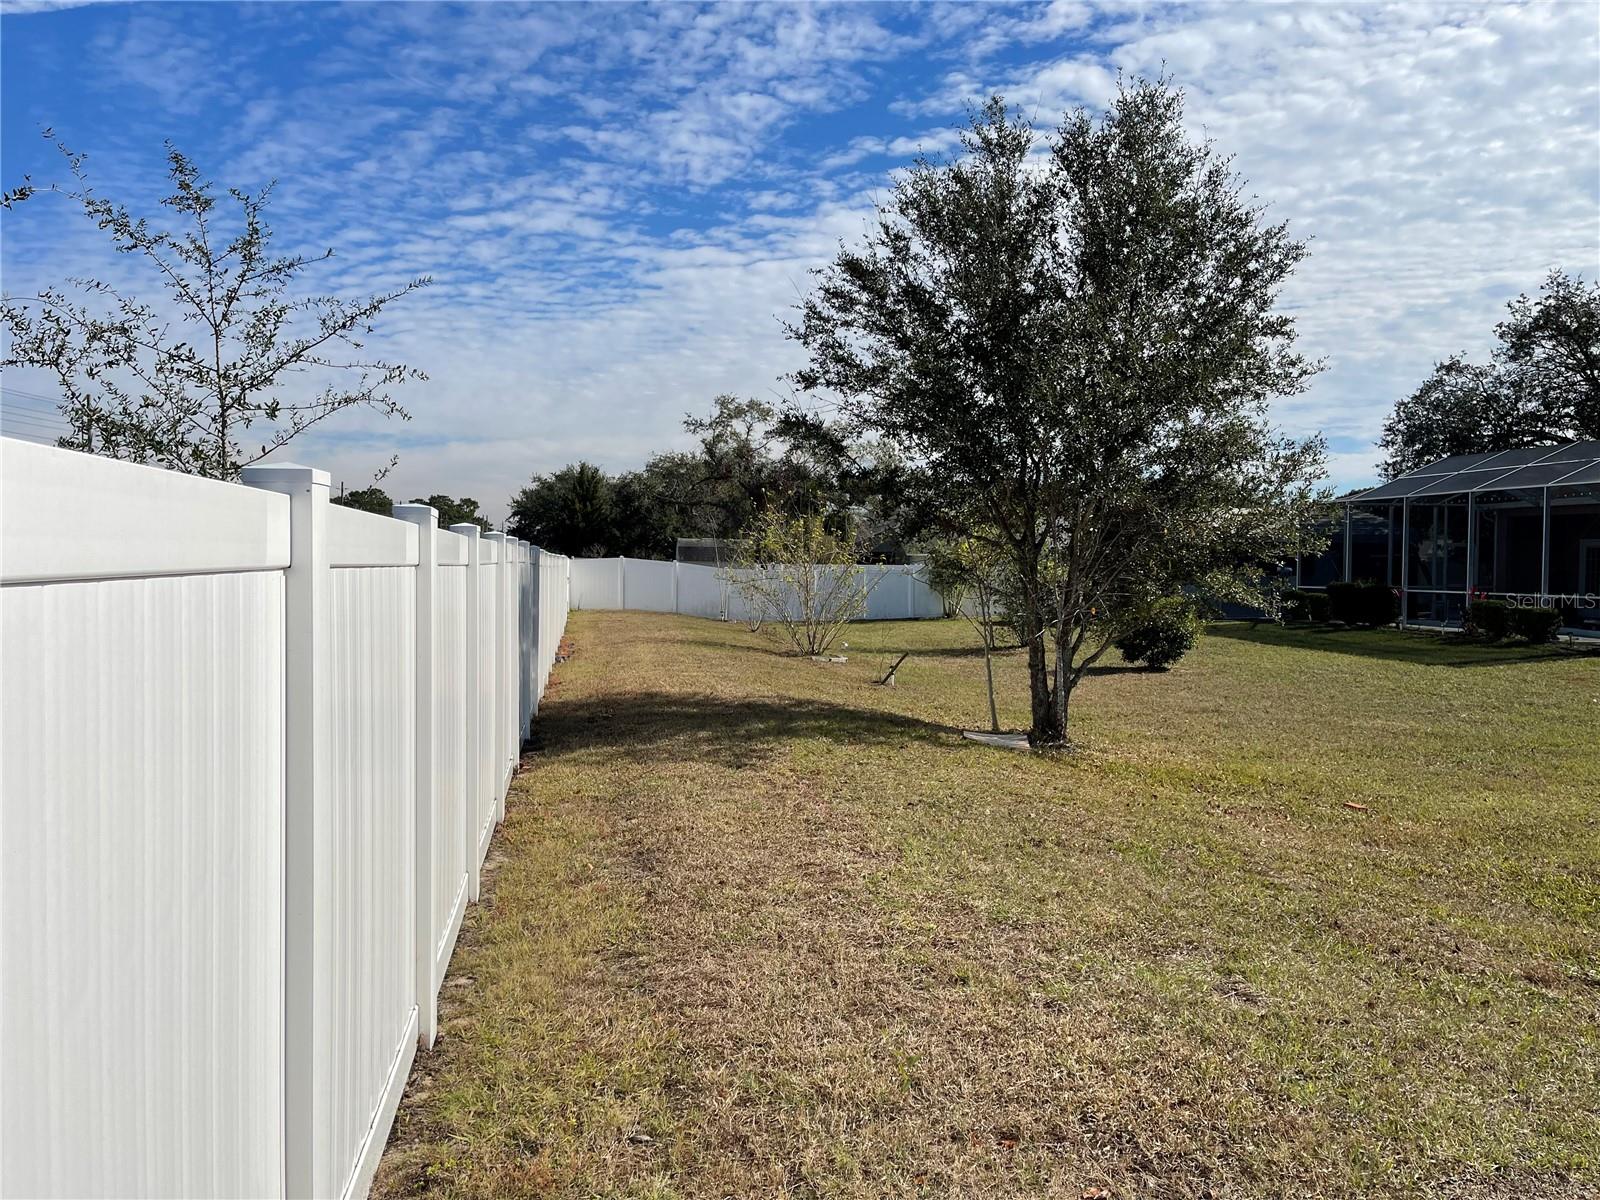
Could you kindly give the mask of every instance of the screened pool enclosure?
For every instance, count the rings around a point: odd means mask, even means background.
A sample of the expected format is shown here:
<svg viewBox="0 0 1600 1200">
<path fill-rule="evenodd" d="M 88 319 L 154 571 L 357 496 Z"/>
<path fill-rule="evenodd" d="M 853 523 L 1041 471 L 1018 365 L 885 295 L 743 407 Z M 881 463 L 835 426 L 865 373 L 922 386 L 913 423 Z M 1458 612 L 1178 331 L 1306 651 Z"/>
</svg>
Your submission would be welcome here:
<svg viewBox="0 0 1600 1200">
<path fill-rule="evenodd" d="M 1600 634 L 1600 442 L 1586 441 L 1558 447 L 1539 447 L 1451 457 L 1413 470 L 1375 488 L 1343 499 L 1343 521 L 1336 525 L 1329 549 L 1296 563 L 1296 579 L 1301 588 L 1320 589 L 1337 580 L 1383 582 L 1399 590 L 1404 623 L 1459 625 L 1470 597 L 1482 596 L 1561 609 L 1567 630 Z"/>
</svg>

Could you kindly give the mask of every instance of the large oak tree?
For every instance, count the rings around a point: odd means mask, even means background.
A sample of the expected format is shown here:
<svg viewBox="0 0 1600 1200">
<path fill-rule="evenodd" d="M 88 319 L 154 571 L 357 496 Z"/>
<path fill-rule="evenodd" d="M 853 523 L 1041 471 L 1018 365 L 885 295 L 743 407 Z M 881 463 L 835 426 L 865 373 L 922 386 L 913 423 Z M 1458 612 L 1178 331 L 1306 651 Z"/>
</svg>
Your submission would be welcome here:
<svg viewBox="0 0 1600 1200">
<path fill-rule="evenodd" d="M 898 445 L 944 505 L 951 532 L 994 539 L 1015 575 L 1032 695 L 1031 740 L 1038 747 L 1065 743 L 1071 690 L 1118 635 L 1162 596 L 1191 583 L 1234 596 L 1260 584 L 1263 564 L 1288 551 L 1316 503 L 1323 451 L 1320 439 L 1298 444 L 1277 437 L 1266 419 L 1268 399 L 1298 390 L 1317 368 L 1295 350 L 1294 320 L 1278 309 L 1278 292 L 1306 250 L 1249 197 L 1227 158 L 1183 128 L 1183 95 L 1160 80 L 1123 84 L 1105 114 L 1076 110 L 1044 141 L 996 96 L 973 114 L 958 158 L 918 161 L 896 183 L 864 239 L 822 269 L 789 332 L 809 354 L 793 381 L 804 392 L 832 394 L 852 426 Z"/>
</svg>

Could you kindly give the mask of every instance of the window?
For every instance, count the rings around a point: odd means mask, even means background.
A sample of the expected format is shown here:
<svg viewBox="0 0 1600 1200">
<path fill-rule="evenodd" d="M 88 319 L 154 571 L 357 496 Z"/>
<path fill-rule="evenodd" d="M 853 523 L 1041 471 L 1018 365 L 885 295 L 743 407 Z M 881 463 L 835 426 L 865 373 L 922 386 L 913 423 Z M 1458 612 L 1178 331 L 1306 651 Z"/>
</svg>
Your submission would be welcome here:
<svg viewBox="0 0 1600 1200">
<path fill-rule="evenodd" d="M 1552 488 L 1550 496 L 1550 528 L 1549 593 L 1564 613 L 1564 624 L 1571 628 L 1600 629 L 1600 483 Z"/>
<path fill-rule="evenodd" d="M 1398 576 L 1390 577 L 1390 561 L 1399 562 L 1395 546 L 1399 536 L 1399 512 L 1397 506 L 1380 504 L 1367 506 L 1351 506 L 1350 538 L 1351 542 L 1351 581 L 1372 581 L 1398 585 Z"/>
<path fill-rule="evenodd" d="M 1467 501 L 1464 493 L 1411 503 L 1406 544 L 1409 565 L 1408 590 L 1466 591 L 1466 520 Z"/>
<path fill-rule="evenodd" d="M 1503 594 L 1537 594 L 1542 586 L 1543 518 L 1543 492 L 1539 490 L 1513 490 L 1478 493 L 1474 498 L 1475 528 L 1475 585 L 1478 590 Z"/>
</svg>

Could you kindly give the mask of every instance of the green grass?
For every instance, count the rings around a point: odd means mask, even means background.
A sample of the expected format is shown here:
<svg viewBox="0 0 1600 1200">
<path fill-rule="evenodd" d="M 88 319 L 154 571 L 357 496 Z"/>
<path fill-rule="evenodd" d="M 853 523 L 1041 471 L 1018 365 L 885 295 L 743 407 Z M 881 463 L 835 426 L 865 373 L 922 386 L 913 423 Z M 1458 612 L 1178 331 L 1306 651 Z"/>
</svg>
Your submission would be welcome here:
<svg viewBox="0 0 1600 1200">
<path fill-rule="evenodd" d="M 842 666 L 784 657 L 766 634 L 687 618 L 582 612 L 539 722 L 543 744 L 517 781 L 481 906 L 471 912 L 445 993 L 443 1040 L 417 1063 L 376 1188 L 381 1196 L 1078 1196 L 1097 1186 L 1119 1197 L 1592 1195 L 1600 1167 L 1600 659 L 1402 634 L 1215 626 L 1177 669 L 1162 676 L 1107 666 L 1074 699 L 1074 754 L 1036 757 L 963 743 L 955 731 L 984 721 L 983 670 L 969 628 L 953 621 L 852 626 Z M 1025 666 L 1014 653 L 999 664 L 1003 723 L 1026 722 Z M 906 649 L 895 690 L 871 684 Z"/>
</svg>

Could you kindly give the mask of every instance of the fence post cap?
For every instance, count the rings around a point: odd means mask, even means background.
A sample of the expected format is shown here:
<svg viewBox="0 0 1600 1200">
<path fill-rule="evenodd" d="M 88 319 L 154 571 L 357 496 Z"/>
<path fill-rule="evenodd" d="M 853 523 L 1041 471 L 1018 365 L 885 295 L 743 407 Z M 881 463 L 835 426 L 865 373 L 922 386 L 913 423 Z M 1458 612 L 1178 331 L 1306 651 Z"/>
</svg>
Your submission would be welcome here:
<svg viewBox="0 0 1600 1200">
<path fill-rule="evenodd" d="M 392 507 L 394 518 L 422 525 L 436 525 L 438 517 L 437 511 L 429 505 L 421 504 L 399 504 Z"/>
<path fill-rule="evenodd" d="M 462 522 L 449 526 L 450 531 L 475 539 L 482 535 L 482 528 L 474 522 Z"/>
<path fill-rule="evenodd" d="M 297 485 L 331 487 L 331 477 L 328 471 L 293 463 L 267 463 L 247 466 L 241 469 L 241 481 L 253 486 L 267 487 Z"/>
</svg>

